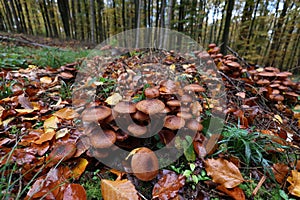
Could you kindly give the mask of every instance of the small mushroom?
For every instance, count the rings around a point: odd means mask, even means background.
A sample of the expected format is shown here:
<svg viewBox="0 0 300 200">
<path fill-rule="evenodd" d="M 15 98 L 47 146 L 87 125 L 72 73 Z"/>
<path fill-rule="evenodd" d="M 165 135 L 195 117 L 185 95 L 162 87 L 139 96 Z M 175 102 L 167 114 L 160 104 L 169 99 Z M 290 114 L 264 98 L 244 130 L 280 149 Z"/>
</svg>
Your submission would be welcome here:
<svg viewBox="0 0 300 200">
<path fill-rule="evenodd" d="M 100 107 L 93 108 L 89 108 L 83 111 L 82 116 L 82 120 L 86 122 L 96 122 L 104 119 L 110 116 L 112 112 L 111 109 L 105 106 L 98 106 Z"/>
<path fill-rule="evenodd" d="M 144 92 L 145 96 L 148 98 L 154 98 L 159 97 L 160 93 L 158 89 L 156 87 L 152 87 L 150 88 L 146 88 Z"/>
<path fill-rule="evenodd" d="M 159 113 L 165 108 L 165 104 L 161 101 L 157 99 L 146 99 L 141 101 L 136 104 L 136 108 L 140 111 L 144 113 L 149 114 L 149 115 Z"/>
<path fill-rule="evenodd" d="M 205 92 L 205 88 L 204 88 L 201 86 L 197 84 L 190 84 L 184 87 L 185 92 L 186 91 L 195 92 Z"/>
<path fill-rule="evenodd" d="M 191 119 L 187 122 L 187 126 L 186 124 L 187 128 L 189 128 L 190 130 L 197 131 L 202 131 L 203 129 L 203 125 L 196 120 L 195 119 Z"/>
<path fill-rule="evenodd" d="M 181 101 L 185 103 L 189 103 L 193 101 L 192 97 L 190 95 L 184 94 L 185 95 L 181 96 Z"/>
<path fill-rule="evenodd" d="M 140 121 L 144 121 L 149 119 L 149 115 L 146 114 L 140 111 L 135 112 L 137 113 L 132 114 L 132 118 L 137 120 Z"/>
<path fill-rule="evenodd" d="M 136 111 L 136 107 L 135 103 L 122 101 L 117 104 L 116 105 L 116 106 L 112 109 L 118 113 L 126 114 L 127 113 L 135 113 Z"/>
<path fill-rule="evenodd" d="M 156 154 L 151 150 L 145 147 L 140 147 L 142 148 L 135 149 L 131 152 L 135 151 L 134 155 L 132 156 L 131 165 L 132 170 L 135 176 L 139 179 L 143 181 L 149 181 L 153 179 L 157 176 L 159 168 L 159 163 Z"/>
<path fill-rule="evenodd" d="M 165 127 L 172 130 L 176 130 L 181 128 L 184 127 L 185 123 L 185 120 L 184 119 L 173 115 L 168 115 L 170 116 L 166 116 L 164 122 L 164 127 Z"/>
<path fill-rule="evenodd" d="M 270 81 L 266 79 L 261 79 L 256 82 L 258 85 L 266 85 L 270 83 Z"/>
<path fill-rule="evenodd" d="M 135 136 L 138 137 L 145 134 L 147 132 L 147 128 L 145 126 L 141 126 L 134 123 L 135 124 L 130 124 L 127 129 L 127 130 Z"/>
<path fill-rule="evenodd" d="M 181 104 L 182 103 L 178 100 L 169 100 L 169 102 L 168 100 L 166 104 L 169 106 L 174 107 L 179 107 Z"/>
<path fill-rule="evenodd" d="M 181 111 L 183 112 L 179 112 L 178 111 L 177 116 L 184 119 L 191 119 L 193 117 L 191 113 L 187 112 L 185 112 Z"/>
<path fill-rule="evenodd" d="M 89 136 L 90 143 L 92 147 L 97 148 L 107 148 L 111 146 L 115 143 L 116 139 L 116 135 L 114 131 L 108 129 L 104 130 L 103 131 L 100 127 L 96 127 Z"/>
</svg>

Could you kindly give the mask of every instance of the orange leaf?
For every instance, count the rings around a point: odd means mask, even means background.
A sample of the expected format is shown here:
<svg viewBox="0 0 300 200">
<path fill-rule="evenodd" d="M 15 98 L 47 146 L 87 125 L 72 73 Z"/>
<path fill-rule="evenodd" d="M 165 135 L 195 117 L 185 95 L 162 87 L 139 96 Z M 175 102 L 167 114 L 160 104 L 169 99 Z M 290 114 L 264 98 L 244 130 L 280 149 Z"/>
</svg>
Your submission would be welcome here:
<svg viewBox="0 0 300 200">
<path fill-rule="evenodd" d="M 61 109 L 53 114 L 53 115 L 58 117 L 62 119 L 68 120 L 73 119 L 79 116 L 79 114 L 74 110 L 70 108 L 65 108 Z"/>
<path fill-rule="evenodd" d="M 280 163 L 276 163 L 278 164 L 273 164 L 273 165 L 272 169 L 275 176 L 276 181 L 281 184 L 282 184 L 285 179 L 287 174 L 289 171 L 289 167 L 287 165 Z"/>
<path fill-rule="evenodd" d="M 76 200 L 85 200 L 87 199 L 86 192 L 83 186 L 82 186 L 78 184 L 68 184 L 65 190 L 64 191 L 63 200 L 71 200 L 69 199 Z"/>
<path fill-rule="evenodd" d="M 300 197 L 300 173 L 296 170 L 292 170 L 292 176 L 289 176 L 287 179 L 287 181 L 291 184 L 288 188 L 289 192 L 293 195 L 298 196 L 296 197 Z"/>
<path fill-rule="evenodd" d="M 79 160 L 76 166 L 72 169 L 73 173 L 73 178 L 77 180 L 82 174 L 85 170 L 87 165 L 88 165 L 88 161 L 87 160 L 83 158 L 79 158 Z"/>
<path fill-rule="evenodd" d="M 153 199 L 167 200 L 173 198 L 177 196 L 178 192 L 185 184 L 185 178 L 183 175 L 179 175 L 179 177 L 175 172 L 169 171 L 166 172 L 163 176 L 154 186 L 152 193 Z"/>
<path fill-rule="evenodd" d="M 101 185 L 101 190 L 103 199 L 106 200 L 120 199 L 125 200 L 139 200 L 139 197 L 135 188 L 133 184 L 128 180 L 127 179 L 114 181 L 103 179 L 102 178 Z"/>
<path fill-rule="evenodd" d="M 44 142 L 51 140 L 56 133 L 54 132 L 56 131 L 51 131 L 51 132 L 49 131 L 47 132 L 42 134 L 39 139 L 34 142 L 36 144 L 42 144 Z"/>
<path fill-rule="evenodd" d="M 217 158 L 219 159 L 207 159 L 205 162 L 207 174 L 211 176 L 213 181 L 213 182 L 218 183 L 222 185 L 227 188 L 233 188 L 237 186 L 244 181 L 244 180 L 237 166 L 230 162 L 222 158 Z"/>
<path fill-rule="evenodd" d="M 228 189 L 222 185 L 218 185 L 220 186 L 217 186 L 217 189 L 223 192 L 234 199 L 235 200 L 243 200 L 247 199 L 245 197 L 245 195 L 242 189 L 238 187 L 235 187 L 231 189 Z"/>
</svg>

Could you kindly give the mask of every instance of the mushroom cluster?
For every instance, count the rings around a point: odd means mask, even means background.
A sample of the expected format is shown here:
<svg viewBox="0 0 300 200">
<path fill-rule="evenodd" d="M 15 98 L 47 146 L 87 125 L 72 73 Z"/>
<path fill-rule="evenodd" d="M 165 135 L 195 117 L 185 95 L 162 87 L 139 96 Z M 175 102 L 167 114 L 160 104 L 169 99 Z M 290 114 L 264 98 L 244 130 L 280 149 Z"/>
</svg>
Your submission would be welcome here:
<svg viewBox="0 0 300 200">
<path fill-rule="evenodd" d="M 185 63 L 177 69 L 171 58 L 172 53 L 169 54 L 168 64 L 150 63 L 143 63 L 136 70 L 127 68 L 125 71 L 120 68 L 120 72 L 117 78 L 117 84 L 115 92 L 109 98 L 113 97 L 117 92 L 121 98 L 116 101 L 103 101 L 94 102 L 86 106 L 81 115 L 81 119 L 85 129 L 82 139 L 88 150 L 86 153 L 96 158 L 103 158 L 107 157 L 110 151 L 120 147 L 129 151 L 136 148 L 144 148 L 142 142 L 145 138 L 149 138 L 158 134 L 164 144 L 167 145 L 172 141 L 179 129 L 195 134 L 202 131 L 203 127 L 201 124 L 201 114 L 203 111 L 204 94 L 207 90 L 195 79 L 192 84 L 188 81 L 181 81 L 178 77 L 184 74 L 193 78 L 193 74 L 197 73 L 195 63 Z M 132 169 L 136 176 L 142 180 L 150 180 L 155 177 L 157 169 L 152 171 L 147 178 L 143 173 L 135 171 L 140 167 L 133 166 L 140 160 L 146 159 L 135 159 L 148 153 L 156 169 L 158 167 L 157 158 L 154 158 L 155 154 L 150 149 L 144 150 L 132 158 Z M 178 72 L 179 68 L 182 71 Z"/>
</svg>

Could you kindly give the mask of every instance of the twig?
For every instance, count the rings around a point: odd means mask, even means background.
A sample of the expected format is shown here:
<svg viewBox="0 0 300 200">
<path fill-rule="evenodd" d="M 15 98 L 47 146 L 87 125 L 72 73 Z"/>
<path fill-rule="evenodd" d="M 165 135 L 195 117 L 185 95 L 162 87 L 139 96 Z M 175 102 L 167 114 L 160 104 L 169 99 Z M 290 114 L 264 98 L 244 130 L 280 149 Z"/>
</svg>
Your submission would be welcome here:
<svg viewBox="0 0 300 200">
<path fill-rule="evenodd" d="M 263 176 L 262 177 L 259 182 L 255 189 L 253 190 L 252 194 L 253 198 L 257 193 L 259 189 L 260 189 L 262 185 L 265 181 L 266 180 L 266 176 L 265 175 Z"/>
</svg>

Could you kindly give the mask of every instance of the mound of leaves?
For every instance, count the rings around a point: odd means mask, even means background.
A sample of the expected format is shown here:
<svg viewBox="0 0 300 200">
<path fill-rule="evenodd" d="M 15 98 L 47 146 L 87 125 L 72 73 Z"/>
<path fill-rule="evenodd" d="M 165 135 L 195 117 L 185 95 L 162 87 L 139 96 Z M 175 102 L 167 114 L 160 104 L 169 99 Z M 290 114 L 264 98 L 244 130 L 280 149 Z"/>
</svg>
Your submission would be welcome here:
<svg viewBox="0 0 300 200">
<path fill-rule="evenodd" d="M 219 53 L 219 48 L 212 44 L 207 52 L 199 51 L 184 55 L 170 51 L 151 49 L 131 50 L 117 49 L 121 55 L 114 57 L 94 56 L 81 63 L 71 63 L 57 69 L 41 68 L 31 65 L 25 69 L 14 70 L 4 69 L 0 72 L 1 78 L 0 122 L 1 128 L 0 136 L 1 196 L 19 199 L 86 199 L 88 193 L 80 183 L 86 171 L 97 171 L 101 180 L 102 199 L 204 199 L 216 197 L 223 198 L 244 199 L 257 196 L 262 188 L 280 187 L 278 197 L 285 198 L 289 194 L 299 197 L 299 165 L 296 153 L 299 147 L 300 110 L 299 105 L 300 84 L 291 81 L 289 72 L 280 72 L 274 67 L 256 68 L 239 62 L 238 57 L 231 55 L 224 56 Z M 158 166 L 159 158 L 152 152 L 172 144 L 175 149 L 184 153 L 174 163 L 161 169 Z M 101 163 L 101 159 L 107 158 L 117 149 L 112 147 L 124 148 L 128 154 L 120 155 L 113 164 L 114 168 L 109 168 Z M 250 180 L 258 183 L 249 194 L 247 185 Z M 137 161 L 146 156 L 151 160 L 151 164 Z M 150 173 L 140 175 L 139 170 L 145 166 Z M 110 181 L 104 174 L 108 171 L 113 175 Z M 222 119 L 226 119 L 224 131 L 213 128 L 223 128 Z M 112 51 L 111 46 L 106 46 L 103 51 Z M 212 70 L 215 63 L 219 71 Z M 76 80 L 76 75 L 81 77 L 80 81 Z M 269 193 L 260 198 L 268 198 Z M 96 74 L 92 79 L 90 74 Z M 178 133 L 183 130 L 183 136 Z M 156 131 L 157 135 L 150 135 Z"/>
</svg>

